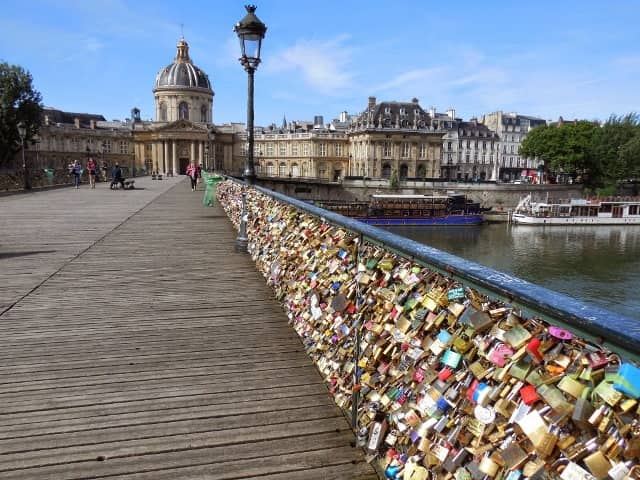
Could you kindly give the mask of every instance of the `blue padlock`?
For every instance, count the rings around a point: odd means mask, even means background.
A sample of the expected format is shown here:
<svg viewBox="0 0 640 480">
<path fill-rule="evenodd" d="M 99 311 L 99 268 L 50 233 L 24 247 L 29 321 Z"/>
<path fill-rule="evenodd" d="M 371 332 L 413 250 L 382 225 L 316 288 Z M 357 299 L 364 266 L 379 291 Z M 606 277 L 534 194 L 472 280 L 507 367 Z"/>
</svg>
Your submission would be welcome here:
<svg viewBox="0 0 640 480">
<path fill-rule="evenodd" d="M 616 376 L 613 386 L 615 390 L 622 392 L 632 398 L 637 399 L 640 397 L 640 369 L 636 366 L 629 363 L 623 363 L 621 366 Z"/>
</svg>

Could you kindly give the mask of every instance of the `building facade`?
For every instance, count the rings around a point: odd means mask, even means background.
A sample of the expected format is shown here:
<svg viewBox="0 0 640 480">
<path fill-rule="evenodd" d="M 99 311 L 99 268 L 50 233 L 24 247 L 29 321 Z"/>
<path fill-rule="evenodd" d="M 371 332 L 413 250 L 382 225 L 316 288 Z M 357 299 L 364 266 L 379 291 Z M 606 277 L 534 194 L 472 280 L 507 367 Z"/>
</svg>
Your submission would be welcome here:
<svg viewBox="0 0 640 480">
<path fill-rule="evenodd" d="M 389 178 L 395 173 L 400 180 L 412 177 L 417 178 L 434 178 L 440 176 L 440 163 L 442 139 L 445 133 L 422 108 L 416 98 L 409 102 L 385 102 L 377 103 L 375 97 L 369 97 L 366 110 L 352 120 L 347 131 L 349 159 L 348 168 L 349 175 L 354 176 Z"/>
<path fill-rule="evenodd" d="M 522 170 L 537 169 L 537 162 L 533 159 L 525 158 L 520 155 L 521 144 L 529 131 L 538 126 L 546 124 L 546 120 L 530 116 L 522 115 L 515 113 L 505 113 L 499 111 L 483 115 L 480 122 L 498 135 L 500 142 L 498 160 L 494 166 L 495 170 L 492 175 L 496 180 L 509 181 L 520 178 Z"/>
<path fill-rule="evenodd" d="M 170 175 L 184 173 L 188 164 L 194 162 L 206 168 L 234 172 L 239 170 L 244 163 L 244 158 L 237 147 L 247 140 L 243 125 L 235 124 L 215 126 L 213 122 L 213 90 L 207 74 L 194 65 L 189 55 L 189 45 L 182 37 L 177 44 L 177 51 L 173 62 L 158 72 L 155 79 L 153 90 L 155 101 L 155 119 L 151 121 L 141 121 L 139 109 L 131 110 L 131 117 L 123 121 L 108 121 L 101 115 L 65 112 L 48 108 L 44 109 L 42 125 L 34 143 L 25 152 L 32 168 L 38 169 L 47 168 L 61 169 L 76 159 L 84 163 L 91 157 L 109 169 L 118 162 L 128 176 L 136 172 L 155 173 Z"/>
<path fill-rule="evenodd" d="M 450 109 L 444 114 L 438 113 L 432 108 L 429 112 L 439 128 L 446 130 L 442 144 L 440 177 L 449 180 L 479 181 L 495 180 L 492 175 L 497 157 L 499 146 L 499 139 L 496 133 L 474 119 L 467 122 L 455 117 L 455 110 Z"/>
</svg>

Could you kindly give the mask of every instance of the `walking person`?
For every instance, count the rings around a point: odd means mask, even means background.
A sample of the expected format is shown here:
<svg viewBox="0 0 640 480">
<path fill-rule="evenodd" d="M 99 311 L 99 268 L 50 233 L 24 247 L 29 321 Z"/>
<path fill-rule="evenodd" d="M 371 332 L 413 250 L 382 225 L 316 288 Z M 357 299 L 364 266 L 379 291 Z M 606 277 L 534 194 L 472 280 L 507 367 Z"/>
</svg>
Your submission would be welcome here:
<svg viewBox="0 0 640 480">
<path fill-rule="evenodd" d="M 95 189 L 96 177 L 97 165 L 93 159 L 94 158 L 89 158 L 87 165 L 88 177 L 89 175 L 90 188 Z"/>
<path fill-rule="evenodd" d="M 197 169 L 193 162 L 191 162 L 187 168 L 186 173 L 188 177 L 189 175 L 191 182 L 191 187 L 192 191 L 196 191 L 197 183 Z"/>
<path fill-rule="evenodd" d="M 73 176 L 74 187 L 77 189 L 79 188 L 81 173 L 82 175 L 82 168 L 78 160 L 75 160 L 71 168 L 71 172 Z"/>
</svg>

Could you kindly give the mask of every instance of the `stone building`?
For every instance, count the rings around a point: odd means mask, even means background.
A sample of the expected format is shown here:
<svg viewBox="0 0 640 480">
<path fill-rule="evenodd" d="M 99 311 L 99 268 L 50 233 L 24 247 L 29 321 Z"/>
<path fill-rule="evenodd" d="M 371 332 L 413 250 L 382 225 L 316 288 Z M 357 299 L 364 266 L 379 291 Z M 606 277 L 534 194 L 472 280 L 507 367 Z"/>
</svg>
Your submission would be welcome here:
<svg viewBox="0 0 640 480">
<path fill-rule="evenodd" d="M 226 124 L 217 126 L 213 124 L 213 90 L 207 74 L 194 65 L 189 55 L 189 45 L 182 37 L 177 44 L 177 51 L 173 62 L 157 73 L 153 89 L 155 101 L 155 120 L 141 121 L 139 109 L 134 108 L 131 112 L 131 117 L 123 121 L 107 121 L 102 115 L 82 113 L 71 113 L 53 109 L 45 109 L 39 134 L 26 153 L 31 168 L 39 169 L 47 167 L 59 169 L 76 159 L 84 163 L 91 156 L 100 164 L 105 163 L 109 168 L 118 162 L 128 176 L 137 172 L 172 174 L 184 173 L 189 162 L 200 163 L 203 167 L 231 172 L 240 171 L 246 157 L 242 154 L 240 146 L 246 142 L 246 133 L 242 124 Z"/>
<path fill-rule="evenodd" d="M 446 114 L 437 113 L 434 108 L 430 108 L 430 115 L 437 123 L 438 127 L 446 130 L 442 144 L 440 177 L 450 180 L 492 180 L 492 174 L 497 156 L 499 145 L 497 134 L 473 118 L 467 122 L 455 117 L 455 109 L 448 109 Z"/>
<path fill-rule="evenodd" d="M 389 178 L 395 170 L 400 180 L 412 177 L 427 178 L 439 177 L 442 139 L 446 131 L 423 110 L 416 98 L 409 102 L 385 102 L 377 103 L 375 97 L 369 97 L 366 110 L 352 120 L 347 131 L 349 159 L 348 175 L 356 176 Z"/>
<path fill-rule="evenodd" d="M 293 122 L 287 123 L 285 119 L 280 128 L 273 127 L 257 129 L 254 133 L 254 156 L 259 176 L 274 177 L 311 177 L 334 181 L 340 180 L 346 173 L 348 165 L 348 139 L 344 128 L 337 128 L 333 122 L 328 125 L 323 125 L 323 117 L 317 116 L 313 122 Z"/>
<path fill-rule="evenodd" d="M 530 130 L 538 126 L 546 124 L 544 119 L 513 113 L 505 113 L 499 111 L 483 115 L 480 122 L 498 135 L 500 142 L 500 148 L 498 154 L 498 160 L 494 165 L 494 171 L 491 176 L 497 180 L 508 181 L 519 178 L 523 169 L 537 169 L 537 162 L 533 159 L 525 158 L 520 155 L 520 149 L 522 142 Z"/>
</svg>

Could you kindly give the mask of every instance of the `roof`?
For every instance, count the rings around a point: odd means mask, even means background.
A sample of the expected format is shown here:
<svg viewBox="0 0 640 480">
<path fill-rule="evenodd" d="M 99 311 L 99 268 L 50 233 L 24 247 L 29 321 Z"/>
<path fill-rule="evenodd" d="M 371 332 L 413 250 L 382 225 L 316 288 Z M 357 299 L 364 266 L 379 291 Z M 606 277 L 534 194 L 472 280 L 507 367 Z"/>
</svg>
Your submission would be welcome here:
<svg viewBox="0 0 640 480">
<path fill-rule="evenodd" d="M 88 126 L 91 120 L 96 121 L 107 121 L 103 115 L 95 114 L 83 113 L 67 112 L 51 108 L 44 108 L 42 111 L 42 120 L 46 115 L 50 123 L 73 124 L 77 117 L 80 121 L 81 126 Z"/>
<path fill-rule="evenodd" d="M 192 63 L 188 53 L 188 43 L 182 38 L 177 45 L 177 53 L 174 62 L 163 69 L 157 74 L 154 87 L 154 91 L 165 88 L 173 89 L 178 88 L 198 88 L 211 91 L 211 85 L 207 74 Z"/>
</svg>

